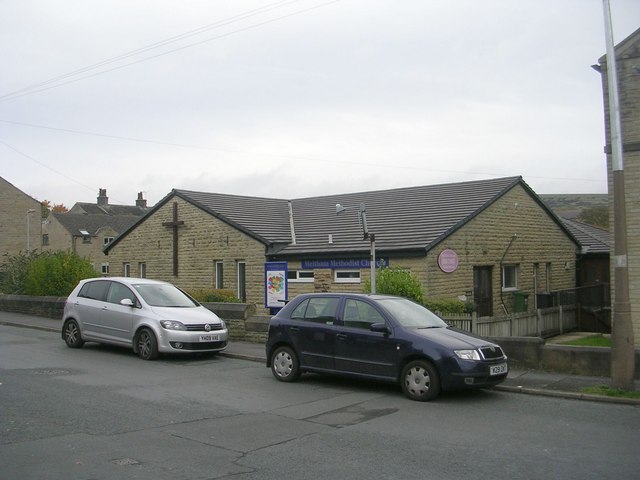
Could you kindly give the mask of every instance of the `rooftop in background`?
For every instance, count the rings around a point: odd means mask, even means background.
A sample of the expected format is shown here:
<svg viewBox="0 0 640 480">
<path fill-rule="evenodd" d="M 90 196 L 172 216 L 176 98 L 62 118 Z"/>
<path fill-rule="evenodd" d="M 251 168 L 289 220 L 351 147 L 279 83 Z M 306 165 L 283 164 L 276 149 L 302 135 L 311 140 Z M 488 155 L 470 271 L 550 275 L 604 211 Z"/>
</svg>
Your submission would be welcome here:
<svg viewBox="0 0 640 480">
<path fill-rule="evenodd" d="M 100 189 L 97 199 L 97 203 L 77 203 L 66 213 L 71 214 L 100 215 L 135 216 L 140 217 L 148 211 L 147 202 L 143 197 L 142 192 L 139 192 L 136 200 L 135 205 L 109 205 L 106 189 Z"/>
</svg>

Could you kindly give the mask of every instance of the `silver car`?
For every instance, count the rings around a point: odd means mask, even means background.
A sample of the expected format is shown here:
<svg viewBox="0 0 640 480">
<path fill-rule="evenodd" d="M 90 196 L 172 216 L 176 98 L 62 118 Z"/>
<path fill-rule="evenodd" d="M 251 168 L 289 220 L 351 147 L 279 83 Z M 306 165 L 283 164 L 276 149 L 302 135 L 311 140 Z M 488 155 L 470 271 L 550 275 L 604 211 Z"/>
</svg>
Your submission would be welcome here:
<svg viewBox="0 0 640 480">
<path fill-rule="evenodd" d="M 79 348 L 88 341 L 129 347 L 144 360 L 153 360 L 161 353 L 216 352 L 227 348 L 228 331 L 223 320 L 174 285 L 155 280 L 125 277 L 85 279 L 80 282 L 66 300 L 63 317 L 62 337 L 70 348 Z"/>
</svg>

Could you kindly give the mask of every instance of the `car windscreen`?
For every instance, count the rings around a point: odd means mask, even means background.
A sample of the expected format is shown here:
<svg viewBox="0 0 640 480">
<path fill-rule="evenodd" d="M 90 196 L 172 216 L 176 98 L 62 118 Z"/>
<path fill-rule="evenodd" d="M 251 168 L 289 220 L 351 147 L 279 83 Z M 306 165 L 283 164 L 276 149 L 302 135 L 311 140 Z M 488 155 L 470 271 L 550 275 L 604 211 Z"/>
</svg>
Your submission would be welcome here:
<svg viewBox="0 0 640 480">
<path fill-rule="evenodd" d="M 446 323 L 431 311 L 416 303 L 403 298 L 387 298 L 378 300 L 379 304 L 401 325 L 408 328 L 428 328 L 447 327 Z"/>
<path fill-rule="evenodd" d="M 148 305 L 159 307 L 194 307 L 199 305 L 188 296 L 184 294 L 181 290 L 170 284 L 140 284 L 132 286 L 140 295 Z"/>
</svg>

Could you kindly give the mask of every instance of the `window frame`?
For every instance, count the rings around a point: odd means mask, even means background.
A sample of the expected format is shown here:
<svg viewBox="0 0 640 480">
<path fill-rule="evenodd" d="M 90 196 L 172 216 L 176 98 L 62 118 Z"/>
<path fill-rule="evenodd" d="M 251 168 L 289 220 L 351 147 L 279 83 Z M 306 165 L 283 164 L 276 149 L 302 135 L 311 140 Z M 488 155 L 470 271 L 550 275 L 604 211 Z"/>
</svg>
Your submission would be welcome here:
<svg viewBox="0 0 640 480">
<path fill-rule="evenodd" d="M 362 274 L 361 270 L 353 269 L 335 269 L 334 272 L 334 283 L 358 284 L 362 283 Z M 355 277 L 344 277 L 342 278 L 338 275 L 342 273 L 343 274 L 357 274 L 357 278 Z"/>
<path fill-rule="evenodd" d="M 224 262 L 220 260 L 214 260 L 214 285 L 216 289 L 224 289 Z"/>
<path fill-rule="evenodd" d="M 289 269 L 287 272 L 287 280 L 292 283 L 314 283 L 315 279 L 315 271 L 311 269 Z M 309 274 L 312 276 L 301 276 L 301 274 Z"/>
<path fill-rule="evenodd" d="M 502 264 L 502 273 L 501 284 L 502 291 L 518 291 L 519 264 Z M 513 284 L 506 285 L 508 279 L 513 279 Z M 512 268 L 512 273 L 508 275 L 507 270 L 511 270 Z"/>
</svg>

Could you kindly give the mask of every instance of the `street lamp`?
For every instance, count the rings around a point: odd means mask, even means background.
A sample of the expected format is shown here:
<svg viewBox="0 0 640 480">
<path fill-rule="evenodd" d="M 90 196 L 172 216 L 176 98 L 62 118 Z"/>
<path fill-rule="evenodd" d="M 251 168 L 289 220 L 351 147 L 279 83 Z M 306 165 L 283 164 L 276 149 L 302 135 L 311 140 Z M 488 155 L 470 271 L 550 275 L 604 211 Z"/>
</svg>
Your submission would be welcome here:
<svg viewBox="0 0 640 480">
<path fill-rule="evenodd" d="M 28 209 L 26 215 L 26 249 L 27 255 L 29 255 L 30 249 L 30 217 L 32 213 L 35 213 L 36 209 Z"/>
<path fill-rule="evenodd" d="M 358 211 L 358 217 L 363 233 L 363 239 L 370 239 L 370 257 L 371 279 L 371 293 L 376 294 L 376 262 L 375 239 L 375 234 L 369 232 L 366 217 L 366 207 L 364 203 L 361 203 Z M 340 204 L 336 204 L 336 214 L 338 215 L 348 209 Z"/>
</svg>

